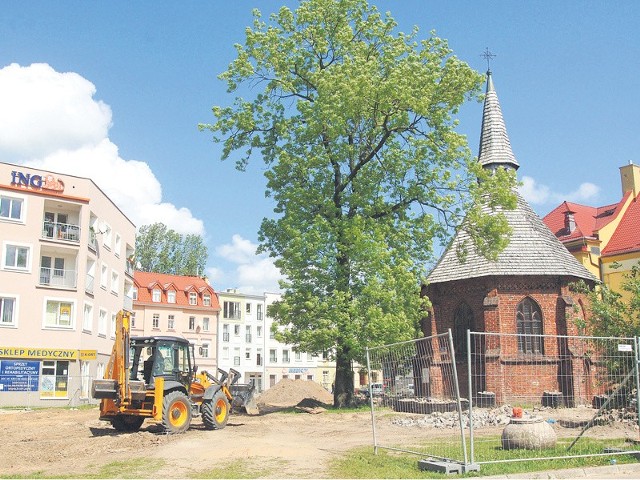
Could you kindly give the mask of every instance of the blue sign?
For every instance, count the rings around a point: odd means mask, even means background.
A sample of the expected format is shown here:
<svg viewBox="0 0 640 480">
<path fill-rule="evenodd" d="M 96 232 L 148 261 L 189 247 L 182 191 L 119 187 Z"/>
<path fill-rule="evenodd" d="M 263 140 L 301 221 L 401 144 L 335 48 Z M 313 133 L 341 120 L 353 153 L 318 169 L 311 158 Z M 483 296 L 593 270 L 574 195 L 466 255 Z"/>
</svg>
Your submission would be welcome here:
<svg viewBox="0 0 640 480">
<path fill-rule="evenodd" d="M 0 360 L 0 392 L 34 391 L 38 391 L 40 365 L 40 361 L 8 360 Z"/>
</svg>

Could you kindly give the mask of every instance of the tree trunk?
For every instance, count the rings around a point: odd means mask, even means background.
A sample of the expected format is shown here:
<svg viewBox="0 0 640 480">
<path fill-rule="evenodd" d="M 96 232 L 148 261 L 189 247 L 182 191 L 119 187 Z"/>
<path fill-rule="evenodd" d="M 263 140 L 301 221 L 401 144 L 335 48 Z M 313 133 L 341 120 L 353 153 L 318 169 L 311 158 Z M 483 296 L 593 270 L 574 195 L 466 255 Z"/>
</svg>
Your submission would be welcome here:
<svg viewBox="0 0 640 480">
<path fill-rule="evenodd" d="M 334 392 L 334 407 L 339 408 L 347 407 L 352 405 L 354 393 L 354 377 L 351 359 L 343 347 L 338 346 L 338 349 L 336 357 L 336 373 L 333 394 Z"/>
</svg>

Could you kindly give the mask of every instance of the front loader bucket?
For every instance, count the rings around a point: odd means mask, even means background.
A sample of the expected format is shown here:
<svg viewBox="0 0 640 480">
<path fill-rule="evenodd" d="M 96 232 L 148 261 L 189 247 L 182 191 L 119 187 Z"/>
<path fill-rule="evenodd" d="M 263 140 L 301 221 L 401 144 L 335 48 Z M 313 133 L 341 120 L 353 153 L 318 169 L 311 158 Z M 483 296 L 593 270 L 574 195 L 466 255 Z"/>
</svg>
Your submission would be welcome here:
<svg viewBox="0 0 640 480">
<path fill-rule="evenodd" d="M 243 407 L 248 415 L 259 415 L 259 410 L 255 398 L 255 388 L 253 384 L 237 384 L 237 383 L 230 386 L 230 392 L 233 398 L 232 405 L 234 407 Z"/>
</svg>

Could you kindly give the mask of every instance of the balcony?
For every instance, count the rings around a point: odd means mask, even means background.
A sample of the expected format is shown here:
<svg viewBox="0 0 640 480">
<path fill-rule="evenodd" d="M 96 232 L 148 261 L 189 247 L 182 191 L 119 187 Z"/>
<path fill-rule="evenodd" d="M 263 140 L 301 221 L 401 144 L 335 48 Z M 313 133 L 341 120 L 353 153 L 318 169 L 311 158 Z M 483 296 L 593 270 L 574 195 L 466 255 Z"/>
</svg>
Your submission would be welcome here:
<svg viewBox="0 0 640 480">
<path fill-rule="evenodd" d="M 72 224 L 47 221 L 43 221 L 42 239 L 47 239 L 64 241 L 74 243 L 79 243 L 80 239 L 80 226 Z"/>
<path fill-rule="evenodd" d="M 75 289 L 77 282 L 77 270 L 70 270 L 46 267 L 40 267 L 40 275 L 39 284 L 42 286 L 47 286 L 64 288 Z"/>
</svg>

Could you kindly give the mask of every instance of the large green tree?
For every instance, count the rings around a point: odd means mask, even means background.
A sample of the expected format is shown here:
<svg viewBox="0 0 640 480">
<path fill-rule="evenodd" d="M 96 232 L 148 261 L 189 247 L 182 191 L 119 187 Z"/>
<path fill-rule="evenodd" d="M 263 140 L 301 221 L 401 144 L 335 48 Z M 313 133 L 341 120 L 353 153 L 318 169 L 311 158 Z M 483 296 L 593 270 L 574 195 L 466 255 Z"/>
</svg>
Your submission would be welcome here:
<svg viewBox="0 0 640 480">
<path fill-rule="evenodd" d="M 259 233 L 261 251 L 269 253 L 284 276 L 282 300 L 269 309 L 277 329 L 277 338 L 305 352 L 328 352 L 336 361 L 334 400 L 336 407 L 351 403 L 353 392 L 353 361 L 364 359 L 365 347 L 414 338 L 426 303 L 419 294 L 427 263 L 432 260 L 434 238 L 444 239 L 450 227 L 458 225 L 463 213 L 474 219 L 472 232 L 481 251 L 489 255 L 504 246 L 508 228 L 502 216 L 485 217 L 477 207 L 480 196 L 489 192 L 489 204 L 512 202 L 513 177 L 502 172 L 490 177 L 472 159 L 464 136 L 456 132 L 453 116 L 464 101 L 478 94 L 483 78 L 453 55 L 446 42 L 433 34 L 419 41 L 416 28 L 409 34 L 397 32 L 397 25 L 390 15 L 382 15 L 364 0 L 311 0 L 302 2 L 294 12 L 284 6 L 266 22 L 255 9 L 253 26 L 246 29 L 245 45 L 236 45 L 237 57 L 219 77 L 228 83 L 228 92 L 236 95 L 233 105 L 212 107 L 216 122 L 199 126 L 212 132 L 215 140 L 223 142 L 223 158 L 234 158 L 242 171 L 254 155 L 266 162 L 267 192 L 276 202 L 274 218 L 264 219 Z M 240 93 L 253 96 L 245 100 Z"/>
<path fill-rule="evenodd" d="M 136 237 L 136 252 L 133 260 L 136 264 L 136 268 L 143 271 L 179 275 L 189 275 L 193 276 L 202 275 L 208 258 L 207 248 L 204 244 L 201 236 L 194 234 L 181 235 L 160 222 L 140 227 Z"/>
</svg>

